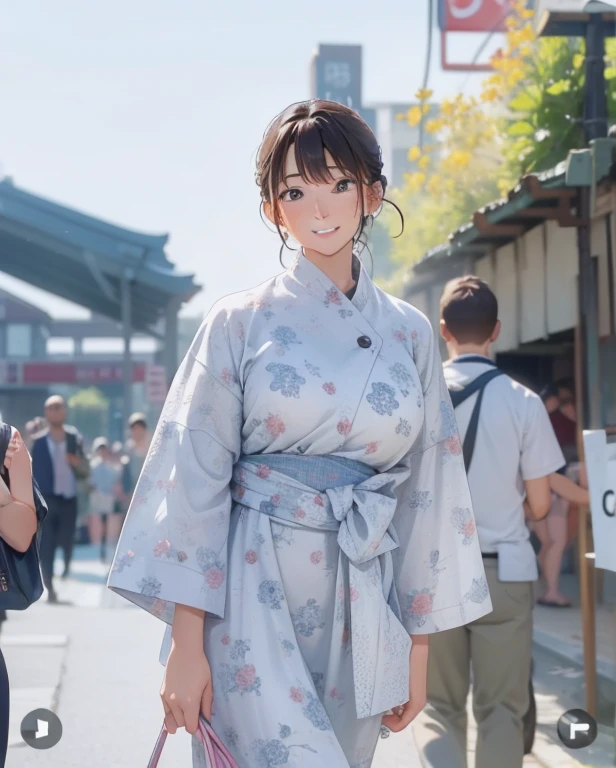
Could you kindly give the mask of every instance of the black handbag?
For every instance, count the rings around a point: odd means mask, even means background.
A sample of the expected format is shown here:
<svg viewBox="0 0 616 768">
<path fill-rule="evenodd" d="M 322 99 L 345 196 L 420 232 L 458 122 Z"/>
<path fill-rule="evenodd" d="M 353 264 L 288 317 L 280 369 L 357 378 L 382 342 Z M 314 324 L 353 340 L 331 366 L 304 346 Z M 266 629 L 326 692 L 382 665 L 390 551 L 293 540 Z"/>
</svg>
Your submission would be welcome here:
<svg viewBox="0 0 616 768">
<path fill-rule="evenodd" d="M 33 494 L 38 524 L 37 530 L 27 551 L 22 553 L 15 550 L 0 537 L 0 610 L 24 610 L 41 597 L 44 589 L 40 565 L 40 542 L 42 531 L 42 523 L 48 512 L 46 504 L 36 482 L 33 477 Z M 8 472 L 4 466 L 5 455 L 12 436 L 12 429 L 8 424 L 0 423 L 0 475 L 10 491 L 10 481 Z"/>
</svg>

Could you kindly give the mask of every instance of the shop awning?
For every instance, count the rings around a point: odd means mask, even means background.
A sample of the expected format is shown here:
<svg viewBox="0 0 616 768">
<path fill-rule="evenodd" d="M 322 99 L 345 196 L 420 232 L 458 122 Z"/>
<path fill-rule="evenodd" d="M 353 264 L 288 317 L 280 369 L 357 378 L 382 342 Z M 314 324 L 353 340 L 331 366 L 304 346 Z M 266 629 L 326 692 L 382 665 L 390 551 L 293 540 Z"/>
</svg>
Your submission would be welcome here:
<svg viewBox="0 0 616 768">
<path fill-rule="evenodd" d="M 163 251 L 169 236 L 143 234 L 113 225 L 17 188 L 9 180 L 0 181 L 0 271 L 89 309 L 93 312 L 120 321 L 122 317 L 121 282 L 126 279 L 130 287 L 131 328 L 158 336 L 156 325 L 164 318 L 170 304 L 177 307 L 200 290 L 192 275 L 178 273 Z"/>
<path fill-rule="evenodd" d="M 536 0 L 535 9 L 535 28 L 538 34 L 545 36 L 584 37 L 591 15 L 599 14 L 607 32 L 612 32 L 614 23 L 616 19 L 616 0 Z"/>
<path fill-rule="evenodd" d="M 482 254 L 494 248 L 498 248 L 518 238 L 541 221 L 556 220 L 562 226 L 577 226 L 579 222 L 572 210 L 579 187 L 587 186 L 594 187 L 612 174 L 616 141 L 612 139 L 599 139 L 592 143 L 590 148 L 571 152 L 566 160 L 547 172 L 523 176 L 506 198 L 487 205 L 474 213 L 471 221 L 463 225 L 450 235 L 448 241 L 428 251 L 412 270 L 417 274 L 431 270 L 446 259 Z"/>
</svg>

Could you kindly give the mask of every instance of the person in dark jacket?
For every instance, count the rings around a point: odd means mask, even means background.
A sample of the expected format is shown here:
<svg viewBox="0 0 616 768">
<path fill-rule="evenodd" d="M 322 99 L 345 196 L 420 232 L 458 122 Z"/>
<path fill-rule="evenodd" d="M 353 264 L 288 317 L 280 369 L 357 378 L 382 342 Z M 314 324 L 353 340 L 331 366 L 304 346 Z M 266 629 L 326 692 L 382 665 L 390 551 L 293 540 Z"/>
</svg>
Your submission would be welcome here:
<svg viewBox="0 0 616 768">
<path fill-rule="evenodd" d="M 66 424 L 66 404 L 61 396 L 52 396 L 45 402 L 45 411 L 48 427 L 34 439 L 32 447 L 33 474 L 47 503 L 49 511 L 43 525 L 41 548 L 41 568 L 50 603 L 57 603 L 57 596 L 53 583 L 53 573 L 55 553 L 58 547 L 63 548 L 65 563 L 64 576 L 68 575 L 72 556 L 78 508 L 77 504 L 78 488 L 77 481 L 88 476 L 89 465 L 84 453 L 81 435 L 75 428 Z"/>
</svg>

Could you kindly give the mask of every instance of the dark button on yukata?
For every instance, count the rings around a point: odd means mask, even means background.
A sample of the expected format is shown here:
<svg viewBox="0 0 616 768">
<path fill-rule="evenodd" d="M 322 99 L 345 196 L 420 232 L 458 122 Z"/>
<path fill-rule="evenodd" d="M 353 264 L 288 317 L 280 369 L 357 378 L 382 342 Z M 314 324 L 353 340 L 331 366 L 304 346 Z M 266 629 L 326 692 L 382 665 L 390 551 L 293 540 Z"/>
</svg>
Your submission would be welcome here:
<svg viewBox="0 0 616 768">
<path fill-rule="evenodd" d="M 364 336 L 360 336 L 357 340 L 358 345 L 362 348 L 366 349 L 370 347 L 372 343 L 371 339 L 367 336 L 363 335 Z"/>
</svg>

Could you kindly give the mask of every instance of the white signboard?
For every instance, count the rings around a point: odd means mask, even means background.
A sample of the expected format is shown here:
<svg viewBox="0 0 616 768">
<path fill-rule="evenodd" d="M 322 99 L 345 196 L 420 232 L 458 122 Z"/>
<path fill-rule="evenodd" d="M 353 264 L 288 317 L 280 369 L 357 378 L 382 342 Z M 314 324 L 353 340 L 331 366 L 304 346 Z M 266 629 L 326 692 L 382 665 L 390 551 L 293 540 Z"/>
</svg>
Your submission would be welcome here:
<svg viewBox="0 0 616 768">
<path fill-rule="evenodd" d="M 605 430 L 584 431 L 584 443 L 585 463 L 588 477 L 590 497 L 594 547 L 595 551 L 595 567 L 616 572 L 616 443 L 607 443 Z"/>
<path fill-rule="evenodd" d="M 167 391 L 166 367 L 158 365 L 146 365 L 145 372 L 145 391 L 146 399 L 149 403 L 160 404 L 165 402 Z"/>
</svg>

